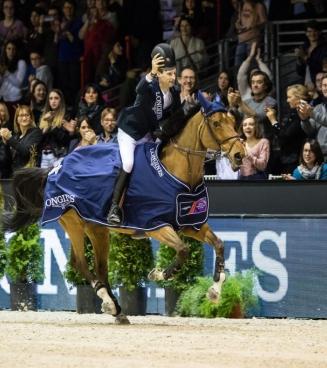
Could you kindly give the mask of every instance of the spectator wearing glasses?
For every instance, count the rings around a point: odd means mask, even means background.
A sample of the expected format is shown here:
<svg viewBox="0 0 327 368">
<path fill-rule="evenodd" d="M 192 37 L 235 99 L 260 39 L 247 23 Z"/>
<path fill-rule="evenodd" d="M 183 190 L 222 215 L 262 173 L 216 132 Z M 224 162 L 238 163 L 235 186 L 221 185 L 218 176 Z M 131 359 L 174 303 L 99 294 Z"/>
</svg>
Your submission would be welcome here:
<svg viewBox="0 0 327 368">
<path fill-rule="evenodd" d="M 42 139 L 42 134 L 40 129 L 36 127 L 33 114 L 30 107 L 25 105 L 22 105 L 17 107 L 14 119 L 14 132 L 11 131 L 5 128 L 1 129 L 1 136 L 5 143 L 10 146 L 12 153 L 12 163 L 13 171 L 23 167 L 33 167 L 37 166 L 39 151 L 39 145 Z"/>
<path fill-rule="evenodd" d="M 102 111 L 101 116 L 101 125 L 103 130 L 104 131 L 97 136 L 97 143 L 100 144 L 105 144 L 118 143 L 116 130 L 117 132 L 117 113 L 116 109 L 112 108 L 106 108 Z"/>
</svg>

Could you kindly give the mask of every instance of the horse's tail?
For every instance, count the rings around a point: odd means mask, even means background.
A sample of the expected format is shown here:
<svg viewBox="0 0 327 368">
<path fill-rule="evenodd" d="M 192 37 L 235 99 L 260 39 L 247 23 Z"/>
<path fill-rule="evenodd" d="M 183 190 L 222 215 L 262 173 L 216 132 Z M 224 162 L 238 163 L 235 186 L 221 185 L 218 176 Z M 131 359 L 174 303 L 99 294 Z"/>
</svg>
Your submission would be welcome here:
<svg viewBox="0 0 327 368">
<path fill-rule="evenodd" d="M 2 218 L 2 231 L 16 231 L 21 228 L 29 225 L 37 221 L 41 217 L 43 206 L 43 196 L 45 184 L 49 169 L 33 168 L 25 168 L 17 170 L 14 174 L 13 179 L 13 193 L 15 201 L 15 206 L 11 212 L 4 211 Z"/>
</svg>

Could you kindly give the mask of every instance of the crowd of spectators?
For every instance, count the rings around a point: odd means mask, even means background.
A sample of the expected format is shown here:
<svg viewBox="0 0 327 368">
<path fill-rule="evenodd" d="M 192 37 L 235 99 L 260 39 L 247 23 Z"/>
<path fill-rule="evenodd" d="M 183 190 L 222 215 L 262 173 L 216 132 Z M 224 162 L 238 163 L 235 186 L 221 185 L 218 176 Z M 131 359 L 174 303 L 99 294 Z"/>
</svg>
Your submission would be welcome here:
<svg viewBox="0 0 327 368">
<path fill-rule="evenodd" d="M 149 69 L 151 51 L 157 43 L 162 42 L 163 34 L 159 0 L 88 0 L 76 2 L 72 0 L 24 1 L 5 0 L 0 2 L 2 17 L 0 24 L 0 179 L 11 177 L 14 170 L 27 166 L 51 167 L 58 159 L 82 145 L 116 143 L 115 130 L 119 108 L 134 104 L 136 84 Z M 208 100 L 219 95 L 235 119 L 235 127 L 244 141 L 246 155 L 239 173 L 233 173 L 222 154 L 212 166 L 206 166 L 207 173 L 215 173 L 220 179 L 264 180 L 271 174 L 286 179 L 325 179 L 327 152 L 327 47 L 318 22 L 314 20 L 305 25 L 306 39 L 302 47 L 295 49 L 297 60 L 296 69 L 303 83 L 291 85 L 283 92 L 289 106 L 288 112 L 277 111 L 274 80 L 262 53 L 262 28 L 267 21 L 284 17 L 307 18 L 327 15 L 327 7 L 323 1 L 284 1 L 284 12 L 278 12 L 278 0 L 229 0 L 228 4 L 230 20 L 222 35 L 236 44 L 231 69 L 218 71 L 216 88 L 206 92 Z M 177 83 L 180 89 L 180 97 L 186 111 L 197 105 L 196 92 L 201 71 L 213 61 L 211 43 L 218 41 L 217 2 L 212 0 L 181 0 L 172 25 L 172 37 L 164 41 L 171 44 L 177 59 Z"/>
</svg>

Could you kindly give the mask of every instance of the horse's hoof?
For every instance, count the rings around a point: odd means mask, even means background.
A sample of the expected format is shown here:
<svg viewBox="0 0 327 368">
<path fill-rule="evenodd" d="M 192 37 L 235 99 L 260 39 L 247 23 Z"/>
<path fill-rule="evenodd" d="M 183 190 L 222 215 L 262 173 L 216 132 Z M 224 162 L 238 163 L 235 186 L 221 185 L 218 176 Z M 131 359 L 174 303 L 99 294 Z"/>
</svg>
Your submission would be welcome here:
<svg viewBox="0 0 327 368">
<path fill-rule="evenodd" d="M 112 302 L 113 303 L 107 302 L 102 302 L 101 307 L 101 311 L 106 314 L 116 315 L 117 311 L 115 304 Z"/>
<path fill-rule="evenodd" d="M 220 295 L 217 291 L 212 285 L 208 290 L 206 295 L 207 297 L 212 303 L 217 304 L 218 304 L 220 296 Z"/>
<path fill-rule="evenodd" d="M 152 269 L 148 275 L 148 279 L 151 281 L 160 281 L 165 280 L 164 275 L 162 270 L 155 268 L 153 270 Z"/>
<path fill-rule="evenodd" d="M 115 320 L 115 324 L 128 325 L 130 324 L 130 322 L 126 315 L 122 313 L 120 313 L 120 314 L 116 316 Z"/>
</svg>

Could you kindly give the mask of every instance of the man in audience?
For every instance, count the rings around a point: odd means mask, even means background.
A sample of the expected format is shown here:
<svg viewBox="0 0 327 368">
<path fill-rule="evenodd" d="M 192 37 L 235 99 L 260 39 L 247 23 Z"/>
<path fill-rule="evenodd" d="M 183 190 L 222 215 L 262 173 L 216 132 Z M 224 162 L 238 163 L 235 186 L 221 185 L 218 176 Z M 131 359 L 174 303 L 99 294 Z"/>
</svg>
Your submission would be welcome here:
<svg viewBox="0 0 327 368">
<path fill-rule="evenodd" d="M 187 67 L 189 66 L 183 68 L 178 78 L 178 82 L 180 86 L 180 93 L 181 103 L 183 104 L 183 108 L 186 113 L 195 106 L 197 105 L 197 100 L 196 102 L 195 94 L 197 83 L 197 78 L 195 70 L 191 67 Z"/>
<path fill-rule="evenodd" d="M 46 84 L 48 91 L 52 90 L 53 84 L 53 78 L 51 70 L 49 66 L 48 65 L 44 65 L 44 60 L 42 55 L 40 51 L 30 51 L 30 64 L 31 62 L 29 75 L 28 78 L 30 83 L 32 79 L 36 79 L 40 80 Z"/>
</svg>

